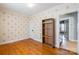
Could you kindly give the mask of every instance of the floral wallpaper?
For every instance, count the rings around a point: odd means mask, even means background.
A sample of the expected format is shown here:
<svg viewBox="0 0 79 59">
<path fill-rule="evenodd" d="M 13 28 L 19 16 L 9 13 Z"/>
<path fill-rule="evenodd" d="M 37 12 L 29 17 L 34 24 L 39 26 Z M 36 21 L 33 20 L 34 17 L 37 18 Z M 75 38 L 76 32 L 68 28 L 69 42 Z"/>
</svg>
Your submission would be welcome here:
<svg viewBox="0 0 79 59">
<path fill-rule="evenodd" d="M 28 34 L 28 23 L 29 23 L 27 18 L 29 18 L 27 16 L 19 14 L 19 13 L 12 12 L 4 10 L 0 10 L 0 43 L 4 43 L 5 42 L 6 43 L 10 41 L 17 41 L 17 40 L 26 38 L 27 40 Z"/>
<path fill-rule="evenodd" d="M 68 3 L 60 5 L 59 5 L 55 7 L 53 7 L 49 9 L 36 14 L 29 17 L 28 17 L 24 15 L 22 15 L 19 13 L 14 12 L 6 10 L 0 10 L 0 44 L 10 42 L 17 41 L 21 39 L 25 39 L 29 38 L 29 37 L 41 42 L 42 42 L 42 20 L 45 19 L 51 18 L 55 18 L 55 20 L 56 24 L 55 22 L 56 30 L 56 47 L 59 47 L 59 39 L 58 41 L 59 37 L 59 16 L 66 13 L 72 12 L 78 10 L 79 10 L 79 4 L 74 4 L 76 3 L 70 4 L 72 3 L 66 4 Z"/>
<path fill-rule="evenodd" d="M 56 35 L 55 34 L 56 42 L 56 47 L 59 47 L 59 29 L 60 25 L 59 27 L 60 16 L 64 14 L 73 12 L 78 11 L 79 11 L 79 3 L 75 3 L 77 4 L 73 3 L 74 4 L 69 3 L 64 3 L 66 4 L 63 4 L 53 7 L 49 9 L 36 14 L 31 16 L 30 19 L 30 29 L 29 34 L 30 32 L 30 37 L 38 41 L 42 42 L 42 20 L 52 18 L 56 19 L 55 20 L 55 27 L 56 31 L 55 29 L 56 33 L 55 31 Z M 33 31 L 32 32 L 32 30 L 33 30 Z"/>
</svg>

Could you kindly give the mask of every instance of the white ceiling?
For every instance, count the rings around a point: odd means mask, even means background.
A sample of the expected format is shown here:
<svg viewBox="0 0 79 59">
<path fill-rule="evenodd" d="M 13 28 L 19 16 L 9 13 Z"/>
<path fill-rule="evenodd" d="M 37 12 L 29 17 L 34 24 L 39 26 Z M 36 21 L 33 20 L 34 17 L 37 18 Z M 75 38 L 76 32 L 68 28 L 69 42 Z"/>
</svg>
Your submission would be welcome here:
<svg viewBox="0 0 79 59">
<path fill-rule="evenodd" d="M 62 4 L 60 3 L 35 3 L 34 7 L 30 8 L 32 7 L 28 7 L 27 3 L 0 3 L 0 8 L 4 8 L 12 11 L 19 12 L 28 16 L 33 15 L 40 12 L 48 9 L 56 6 L 57 5 Z"/>
</svg>

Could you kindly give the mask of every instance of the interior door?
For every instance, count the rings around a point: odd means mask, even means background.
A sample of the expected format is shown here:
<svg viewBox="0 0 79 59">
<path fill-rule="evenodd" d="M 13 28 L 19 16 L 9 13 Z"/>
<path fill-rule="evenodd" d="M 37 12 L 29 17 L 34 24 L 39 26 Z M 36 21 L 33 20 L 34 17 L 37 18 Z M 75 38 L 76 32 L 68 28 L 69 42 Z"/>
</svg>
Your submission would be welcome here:
<svg viewBox="0 0 79 59">
<path fill-rule="evenodd" d="M 54 47 L 55 43 L 54 45 L 55 41 L 55 32 L 54 28 L 55 30 L 54 25 L 54 19 L 46 19 L 48 20 L 44 20 L 43 23 L 43 43 L 45 43 L 49 45 Z"/>
</svg>

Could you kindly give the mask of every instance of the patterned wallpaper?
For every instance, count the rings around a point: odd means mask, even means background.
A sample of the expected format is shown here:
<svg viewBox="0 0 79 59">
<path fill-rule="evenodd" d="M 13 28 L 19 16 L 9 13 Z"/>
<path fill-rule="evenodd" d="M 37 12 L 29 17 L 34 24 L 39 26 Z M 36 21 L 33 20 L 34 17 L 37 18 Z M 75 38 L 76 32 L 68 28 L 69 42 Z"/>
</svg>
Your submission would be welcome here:
<svg viewBox="0 0 79 59">
<path fill-rule="evenodd" d="M 13 41 L 18 41 L 16 40 L 21 39 L 28 38 L 28 22 L 29 24 L 27 17 L 28 19 L 28 17 L 24 15 L 20 15 L 19 13 L 12 12 L 4 10 L 0 10 L 0 42 L 1 44 L 5 42 L 5 43 Z"/>
<path fill-rule="evenodd" d="M 77 10 L 79 10 L 79 4 L 74 4 L 76 3 L 72 4 L 63 4 L 52 8 L 39 13 L 34 15 L 30 17 L 28 17 L 24 15 L 19 14 L 19 13 L 7 11 L 8 10 L 0 10 L 0 43 L 10 42 L 11 41 L 15 41 L 26 38 L 27 39 L 29 37 L 34 39 L 38 41 L 41 41 L 42 43 L 42 20 L 45 19 L 51 18 L 55 18 L 56 24 L 56 45 L 58 48 L 59 44 L 59 39 L 58 41 L 59 37 L 59 16 L 63 14 L 71 12 Z M 30 23 L 29 21 L 30 19 Z"/>
<path fill-rule="evenodd" d="M 38 41 L 42 42 L 42 20 L 50 18 L 54 18 L 55 19 L 55 23 L 56 33 L 55 31 L 56 35 L 55 37 L 56 39 L 56 47 L 59 47 L 59 26 L 60 16 L 64 14 L 69 13 L 76 11 L 79 11 L 79 3 L 75 3 L 77 4 L 73 3 L 72 4 L 70 3 L 68 4 L 67 2 L 66 4 L 62 4 L 55 7 L 49 9 L 41 12 L 30 17 L 30 29 L 29 34 L 30 32 L 30 37 Z M 33 30 L 35 31 L 32 31 Z"/>
</svg>

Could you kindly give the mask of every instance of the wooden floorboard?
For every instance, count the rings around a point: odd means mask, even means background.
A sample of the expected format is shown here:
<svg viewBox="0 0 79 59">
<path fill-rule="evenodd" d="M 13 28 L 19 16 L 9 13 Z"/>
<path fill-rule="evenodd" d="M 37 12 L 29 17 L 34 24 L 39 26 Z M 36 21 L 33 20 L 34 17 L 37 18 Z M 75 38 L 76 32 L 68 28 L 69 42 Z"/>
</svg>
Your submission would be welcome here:
<svg viewBox="0 0 79 59">
<path fill-rule="evenodd" d="M 0 55 L 76 55 L 76 53 L 62 49 L 54 48 L 47 46 L 49 45 L 43 44 L 41 43 L 32 39 L 24 39 L 26 40 L 22 40 L 17 42 L 1 45 L 0 46 Z"/>
</svg>

